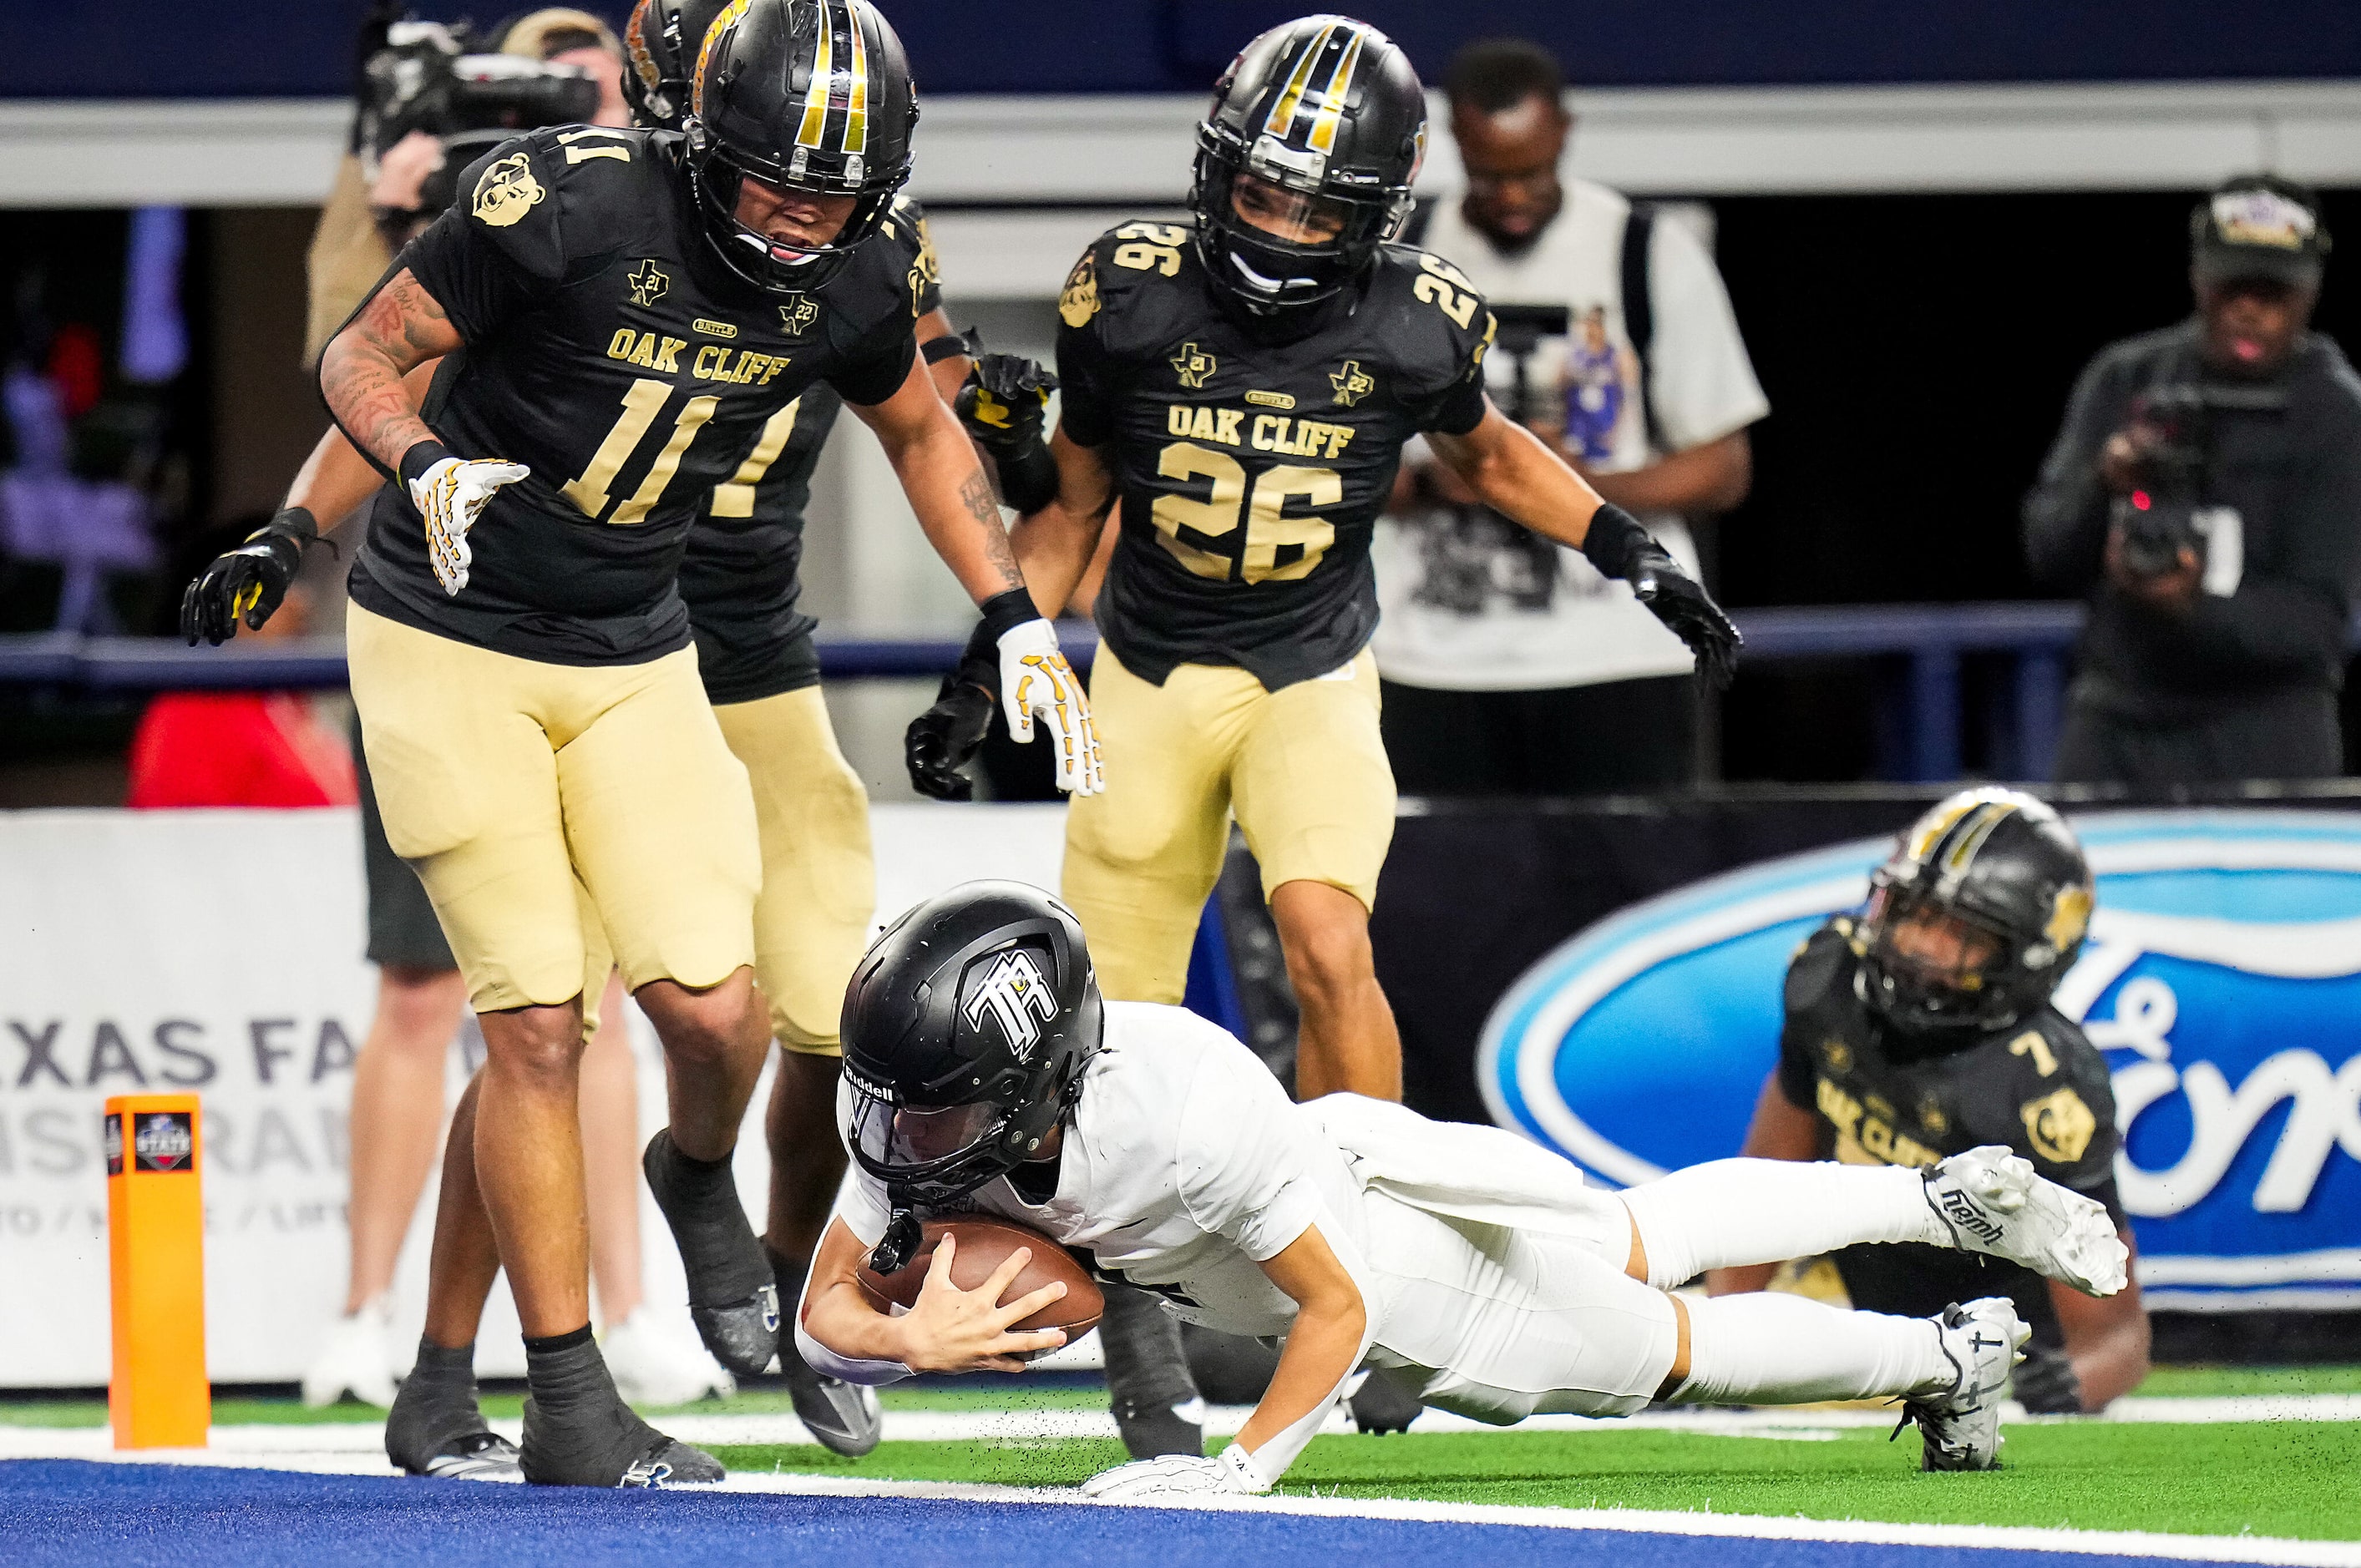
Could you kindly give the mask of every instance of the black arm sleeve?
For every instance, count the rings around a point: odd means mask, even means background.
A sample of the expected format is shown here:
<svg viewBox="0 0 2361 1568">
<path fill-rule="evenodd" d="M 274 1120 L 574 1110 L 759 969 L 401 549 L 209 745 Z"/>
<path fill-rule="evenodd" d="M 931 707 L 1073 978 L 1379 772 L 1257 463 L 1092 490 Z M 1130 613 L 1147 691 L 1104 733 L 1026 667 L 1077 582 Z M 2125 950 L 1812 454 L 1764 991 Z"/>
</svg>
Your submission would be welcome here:
<svg viewBox="0 0 2361 1568">
<path fill-rule="evenodd" d="M 1061 301 L 1061 320 L 1056 341 L 1055 358 L 1060 395 L 1060 428 L 1078 445 L 1098 448 L 1113 437 L 1115 364 L 1101 338 L 1094 249 L 1084 252 L 1069 277 Z"/>
<path fill-rule="evenodd" d="M 1046 444 L 1038 438 L 1028 441 L 1021 451 L 1005 455 L 992 454 L 1005 501 L 1021 515 L 1029 515 L 1047 508 L 1058 496 L 1060 481 L 1056 463 Z"/>
<path fill-rule="evenodd" d="M 856 345 L 841 366 L 829 374 L 827 382 L 850 403 L 871 407 L 889 400 L 904 384 L 918 354 L 911 319 L 894 318 Z"/>
<path fill-rule="evenodd" d="M 2124 397 L 2112 368 L 2112 356 L 2103 353 L 2086 367 L 2072 391 L 2061 427 L 2022 509 L 2025 550 L 2031 573 L 2037 583 L 2055 591 L 2081 594 L 2097 582 L 2102 572 L 2110 500 L 2097 467 L 2100 450 L 2123 420 Z"/>
</svg>

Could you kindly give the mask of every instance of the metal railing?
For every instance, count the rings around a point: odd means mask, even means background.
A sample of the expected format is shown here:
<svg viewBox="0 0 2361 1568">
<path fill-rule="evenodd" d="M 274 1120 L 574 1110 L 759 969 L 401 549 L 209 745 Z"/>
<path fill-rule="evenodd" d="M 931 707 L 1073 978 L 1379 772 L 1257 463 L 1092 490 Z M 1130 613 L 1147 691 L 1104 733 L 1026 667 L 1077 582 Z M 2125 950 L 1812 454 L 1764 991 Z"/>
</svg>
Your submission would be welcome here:
<svg viewBox="0 0 2361 1568">
<path fill-rule="evenodd" d="M 2082 625 L 2081 605 L 2052 602 L 1775 608 L 1737 611 L 1749 667 L 1812 660 L 1864 658 L 1902 660 L 1899 753 L 1885 770 L 1899 782 L 1945 781 L 1960 776 L 1965 753 L 1962 662 L 1970 654 L 1996 653 L 2012 659 L 2006 703 L 1989 752 L 2004 758 L 2016 777 L 2046 777 L 2063 718 L 2069 655 Z M 106 691 L 335 687 L 347 680 L 342 640 L 330 638 L 233 642 L 217 649 L 187 647 L 173 639 L 43 634 L 0 636 L 0 684 Z M 956 639 L 823 637 L 817 640 L 825 679 L 933 676 L 951 666 L 962 645 Z M 1060 638 L 1075 664 L 1087 667 L 1097 642 L 1093 628 L 1071 622 L 1060 625 Z M 2354 643 L 2361 647 L 2361 620 L 2356 620 Z"/>
</svg>

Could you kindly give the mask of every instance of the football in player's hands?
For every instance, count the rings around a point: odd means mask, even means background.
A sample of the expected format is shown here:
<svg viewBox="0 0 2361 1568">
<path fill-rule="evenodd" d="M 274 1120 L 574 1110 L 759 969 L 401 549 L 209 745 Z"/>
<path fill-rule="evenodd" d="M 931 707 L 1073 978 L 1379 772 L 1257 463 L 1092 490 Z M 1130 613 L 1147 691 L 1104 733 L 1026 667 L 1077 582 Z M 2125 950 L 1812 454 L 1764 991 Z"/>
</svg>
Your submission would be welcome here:
<svg viewBox="0 0 2361 1568">
<path fill-rule="evenodd" d="M 1104 1293 L 1085 1271 L 1055 1240 L 1027 1227 L 998 1219 L 962 1217 L 925 1221 L 922 1240 L 910 1262 L 893 1274 L 880 1275 L 862 1263 L 855 1277 L 865 1297 L 881 1311 L 914 1306 L 927 1279 L 934 1254 L 946 1232 L 954 1237 L 950 1282 L 963 1292 L 983 1288 L 994 1272 L 1018 1248 L 1030 1248 L 1031 1257 L 1004 1293 L 1003 1300 L 1012 1300 L 1056 1281 L 1066 1286 L 1066 1295 L 1011 1326 L 1011 1332 L 1027 1332 L 1054 1328 L 1064 1331 L 1067 1344 L 1096 1327 L 1104 1312 Z"/>
</svg>

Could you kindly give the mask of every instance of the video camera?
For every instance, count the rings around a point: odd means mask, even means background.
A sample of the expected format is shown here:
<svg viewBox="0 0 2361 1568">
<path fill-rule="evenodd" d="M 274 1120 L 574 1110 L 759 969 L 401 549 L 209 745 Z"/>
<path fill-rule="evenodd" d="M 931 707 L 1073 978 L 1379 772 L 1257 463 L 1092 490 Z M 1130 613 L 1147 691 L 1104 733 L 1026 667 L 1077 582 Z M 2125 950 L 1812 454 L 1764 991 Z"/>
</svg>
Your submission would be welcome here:
<svg viewBox="0 0 2361 1568">
<path fill-rule="evenodd" d="M 2139 448 L 2134 491 L 2113 501 L 2112 521 L 2121 533 L 2125 569 L 2140 577 L 2158 577 L 2177 570 L 2181 551 L 2192 551 L 2202 569 L 2206 558 L 2209 536 L 2202 517 L 2212 456 L 2212 414 L 2218 408 L 2277 411 L 2285 407 L 2285 390 L 2188 381 L 2154 384 L 2133 398 L 2128 424 Z"/>
<path fill-rule="evenodd" d="M 1570 310 L 1565 304 L 1536 305 L 1499 303 L 1490 307 L 1497 331 L 1491 353 L 1508 357 L 1512 371 L 1508 405 L 1502 411 L 1512 422 L 1524 423 L 1534 417 L 1532 391 L 1530 383 L 1530 362 L 1543 338 L 1566 336 L 1570 330 Z"/>
<path fill-rule="evenodd" d="M 387 150 L 414 130 L 445 140 L 470 132 L 504 131 L 514 134 L 545 126 L 588 122 L 598 111 L 601 88 L 593 74 L 584 69 L 480 50 L 471 26 L 402 20 L 390 24 L 383 45 L 369 54 L 363 67 L 358 147 L 372 168 Z"/>
</svg>

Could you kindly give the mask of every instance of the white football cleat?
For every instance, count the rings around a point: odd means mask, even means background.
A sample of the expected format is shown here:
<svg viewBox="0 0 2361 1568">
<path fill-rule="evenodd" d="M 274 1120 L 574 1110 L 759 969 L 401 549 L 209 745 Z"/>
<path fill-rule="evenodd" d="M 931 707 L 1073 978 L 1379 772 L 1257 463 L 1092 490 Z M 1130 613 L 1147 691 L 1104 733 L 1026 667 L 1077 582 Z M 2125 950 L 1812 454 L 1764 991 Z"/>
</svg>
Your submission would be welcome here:
<svg viewBox="0 0 2361 1568">
<path fill-rule="evenodd" d="M 1916 1420 L 1923 1436 L 1923 1471 L 1986 1470 L 1998 1468 L 2000 1407 L 2031 1330 L 2017 1318 L 2013 1302 L 2004 1298 L 1988 1298 L 1949 1307 L 1933 1319 L 1944 1354 L 1958 1372 L 1950 1390 L 1905 1401 L 1905 1420 Z"/>
<path fill-rule="evenodd" d="M 735 1392 L 734 1379 L 701 1347 L 664 1332 L 647 1306 L 642 1305 L 621 1322 L 609 1327 L 600 1343 L 603 1358 L 619 1392 L 629 1404 L 658 1409 L 689 1404 L 712 1394 L 725 1398 Z"/>
<path fill-rule="evenodd" d="M 1927 1202 L 1958 1248 L 2002 1257 L 2094 1297 L 2110 1297 L 2125 1288 L 2129 1255 L 2102 1203 L 2039 1177 L 2030 1163 L 2004 1146 L 1982 1146 L 1946 1158 L 1923 1174 Z"/>
<path fill-rule="evenodd" d="M 365 1304 L 358 1311 L 339 1318 L 330 1325 L 324 1341 L 302 1376 L 302 1395 L 304 1405 L 316 1409 L 333 1405 L 348 1393 L 361 1402 L 387 1409 L 392 1406 L 396 1393 L 395 1373 L 388 1345 L 391 1302 L 382 1295 Z"/>
</svg>

